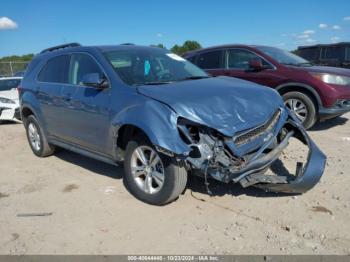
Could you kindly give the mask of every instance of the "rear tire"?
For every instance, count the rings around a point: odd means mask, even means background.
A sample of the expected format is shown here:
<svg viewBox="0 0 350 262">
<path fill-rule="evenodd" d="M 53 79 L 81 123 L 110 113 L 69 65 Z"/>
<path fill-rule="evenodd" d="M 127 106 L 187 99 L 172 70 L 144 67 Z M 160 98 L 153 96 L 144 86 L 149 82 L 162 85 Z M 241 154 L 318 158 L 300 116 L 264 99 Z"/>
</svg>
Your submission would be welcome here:
<svg viewBox="0 0 350 262">
<path fill-rule="evenodd" d="M 285 104 L 296 116 L 302 123 L 306 130 L 310 128 L 317 122 L 316 107 L 316 106 L 312 99 L 307 94 L 300 92 L 294 91 L 283 94 L 283 97 Z"/>
<path fill-rule="evenodd" d="M 39 157 L 45 157 L 49 156 L 53 154 L 55 150 L 55 146 L 51 145 L 47 142 L 47 139 L 39 123 L 35 117 L 35 116 L 31 115 L 26 118 L 25 125 L 28 142 L 34 154 Z"/>
<path fill-rule="evenodd" d="M 187 183 L 187 172 L 184 167 L 179 166 L 173 158 L 158 153 L 146 139 L 139 139 L 134 141 L 130 141 L 127 146 L 126 151 L 124 165 L 125 174 L 124 177 L 124 183 L 129 192 L 138 199 L 146 203 L 153 205 L 164 205 L 173 201 L 184 191 Z M 138 158 L 140 150 L 144 150 L 142 155 L 146 156 L 145 160 L 146 166 Z M 152 159 L 156 159 L 157 156 L 157 166 L 152 164 Z M 146 186 L 148 180 L 152 186 Z M 153 172 L 157 172 L 155 176 Z M 137 165 L 135 168 L 135 162 Z M 160 187 L 159 184 L 163 184 Z M 156 153 L 156 157 L 150 157 L 155 156 Z"/>
</svg>

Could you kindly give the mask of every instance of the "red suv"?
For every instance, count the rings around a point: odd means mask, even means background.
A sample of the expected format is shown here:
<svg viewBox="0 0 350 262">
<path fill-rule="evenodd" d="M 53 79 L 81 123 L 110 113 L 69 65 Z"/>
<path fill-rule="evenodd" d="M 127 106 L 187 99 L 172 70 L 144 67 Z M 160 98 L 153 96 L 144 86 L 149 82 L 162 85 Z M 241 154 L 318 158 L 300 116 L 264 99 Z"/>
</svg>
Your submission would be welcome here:
<svg viewBox="0 0 350 262">
<path fill-rule="evenodd" d="M 204 69 L 213 76 L 217 76 L 221 75 L 240 78 L 276 89 L 283 97 L 286 105 L 298 118 L 302 122 L 307 129 L 313 126 L 317 120 L 323 120 L 336 117 L 350 111 L 350 70 L 341 68 L 318 66 L 314 66 L 308 61 L 290 52 L 273 47 L 265 46 L 231 45 L 224 45 L 198 50 L 186 53 L 184 57 L 193 63 Z"/>
</svg>

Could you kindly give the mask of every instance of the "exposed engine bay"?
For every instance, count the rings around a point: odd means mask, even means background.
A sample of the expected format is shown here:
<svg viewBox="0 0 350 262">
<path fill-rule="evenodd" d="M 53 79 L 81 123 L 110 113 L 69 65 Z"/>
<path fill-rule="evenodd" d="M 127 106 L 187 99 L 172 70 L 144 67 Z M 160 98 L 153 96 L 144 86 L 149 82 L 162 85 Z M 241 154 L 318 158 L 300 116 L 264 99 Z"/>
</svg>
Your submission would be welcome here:
<svg viewBox="0 0 350 262">
<path fill-rule="evenodd" d="M 302 193 L 313 187 L 319 180 L 323 173 L 326 158 L 323 154 L 310 139 L 299 122 L 283 109 L 278 109 L 269 120 L 258 126 L 239 132 L 232 137 L 226 137 L 213 129 L 192 122 L 186 119 L 178 119 L 178 128 L 182 138 L 191 148 L 192 150 L 186 160 L 188 169 L 195 174 L 204 177 L 208 187 L 207 176 L 226 183 L 231 182 L 239 182 L 243 187 L 254 186 L 261 188 L 268 191 L 274 191 L 290 193 Z M 289 144 L 289 139 L 293 137 L 297 139 L 307 146 L 309 151 L 306 163 L 296 162 L 295 173 L 293 176 L 277 175 L 265 175 L 266 171 L 279 157 L 283 151 Z"/>
</svg>

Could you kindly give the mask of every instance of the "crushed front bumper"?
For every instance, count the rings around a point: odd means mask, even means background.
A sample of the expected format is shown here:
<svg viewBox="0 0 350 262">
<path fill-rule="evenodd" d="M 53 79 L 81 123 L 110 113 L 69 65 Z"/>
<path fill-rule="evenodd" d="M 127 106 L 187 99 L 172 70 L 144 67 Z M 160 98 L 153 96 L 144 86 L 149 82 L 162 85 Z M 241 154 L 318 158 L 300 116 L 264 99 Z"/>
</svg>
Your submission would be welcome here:
<svg viewBox="0 0 350 262">
<path fill-rule="evenodd" d="M 307 159 L 307 163 L 303 167 L 301 163 L 298 162 L 296 168 L 296 173 L 292 176 L 269 176 L 259 172 L 272 164 L 278 157 L 283 150 L 288 144 L 290 136 L 285 138 L 280 144 L 280 145 L 268 154 L 263 157 L 265 159 L 257 159 L 254 163 L 250 163 L 250 165 L 255 165 L 259 167 L 259 169 L 255 169 L 255 171 L 248 173 L 249 171 L 241 175 L 239 181 L 243 187 L 253 185 L 267 191 L 290 193 L 303 193 L 314 187 L 318 182 L 323 174 L 326 162 L 326 157 L 322 152 L 310 138 L 304 130 L 300 130 L 307 144 L 309 151 Z"/>
<path fill-rule="evenodd" d="M 192 123 L 184 122 L 178 124 L 179 129 L 188 142 L 192 149 L 190 153 L 182 158 L 185 162 L 185 166 L 195 174 L 204 177 L 207 185 L 207 175 L 219 181 L 227 183 L 231 182 L 239 183 L 244 187 L 253 186 L 261 188 L 267 191 L 291 193 L 303 193 L 315 186 L 323 174 L 326 161 L 326 157 L 315 144 L 308 135 L 300 122 L 284 108 L 280 108 L 270 119 L 261 125 L 245 131 L 240 132 L 232 137 L 222 137 L 209 128 L 201 128 L 197 126 L 191 126 Z M 300 145 L 294 150 L 292 145 L 290 149 L 298 153 L 303 151 L 300 147 L 307 147 L 308 151 L 307 156 L 298 155 L 296 158 L 291 154 L 289 159 L 299 159 L 304 158 L 304 163 L 296 161 L 296 166 L 295 173 L 289 171 L 285 165 L 289 166 L 290 162 L 286 162 L 280 157 L 283 151 L 285 153 L 289 151 L 288 145 L 291 138 L 298 140 L 304 145 Z M 282 169 L 277 171 L 276 167 L 280 164 Z M 269 168 L 271 172 L 267 172 Z"/>
<path fill-rule="evenodd" d="M 287 193 L 304 193 L 316 185 L 323 174 L 326 161 L 326 157 L 311 139 L 306 132 L 300 123 L 290 118 L 285 122 L 281 118 L 281 124 L 289 128 L 283 128 L 285 132 L 280 142 L 276 142 L 271 146 L 276 139 L 276 135 L 283 129 L 277 129 L 274 136 L 270 136 L 270 140 L 266 142 L 255 153 L 244 156 L 245 160 L 244 164 L 233 168 L 230 165 L 225 168 L 217 169 L 209 167 L 201 170 L 206 177 L 206 171 L 213 178 L 222 182 L 228 183 L 232 181 L 235 183 L 239 183 L 244 187 L 253 186 L 258 187 L 266 191 L 282 192 Z M 297 139 L 309 148 L 305 163 L 297 162 L 295 174 L 292 174 L 284 172 L 266 175 L 266 171 L 279 159 L 282 153 L 289 145 L 289 141 L 292 137 Z M 202 154 L 209 156 L 210 154 L 205 152 L 205 150 L 201 150 Z M 203 158 L 198 161 L 203 161 Z M 197 163 L 192 161 L 192 163 Z"/>
</svg>

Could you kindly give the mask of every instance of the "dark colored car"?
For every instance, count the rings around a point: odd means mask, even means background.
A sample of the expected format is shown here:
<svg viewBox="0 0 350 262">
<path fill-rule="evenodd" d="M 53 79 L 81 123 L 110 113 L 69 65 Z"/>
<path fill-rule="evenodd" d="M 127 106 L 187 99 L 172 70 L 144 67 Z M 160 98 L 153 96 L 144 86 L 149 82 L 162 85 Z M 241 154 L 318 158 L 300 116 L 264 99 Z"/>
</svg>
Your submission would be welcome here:
<svg viewBox="0 0 350 262">
<path fill-rule="evenodd" d="M 225 45 L 193 51 L 184 55 L 184 57 L 214 76 L 222 75 L 240 78 L 273 88 L 279 92 L 283 97 L 286 105 L 298 118 L 306 128 L 312 127 L 317 120 L 323 120 L 336 117 L 350 111 L 350 70 L 339 68 L 318 66 L 314 66 L 308 61 L 289 52 L 274 47 L 262 46 L 234 45 Z"/>
<path fill-rule="evenodd" d="M 203 176 L 206 186 L 208 177 L 224 182 L 238 182 L 244 187 L 252 185 L 271 191 L 301 193 L 313 187 L 319 180 L 323 173 L 326 157 L 311 140 L 298 120 L 288 112 L 278 92 L 250 82 L 228 77 L 209 77 L 205 72 L 186 60 L 164 49 L 129 45 L 85 47 L 77 44 L 70 44 L 46 49 L 34 58 L 27 70 L 20 88 L 21 113 L 30 146 L 35 155 L 43 157 L 53 154 L 57 146 L 115 165 L 124 162 L 124 183 L 133 195 L 145 202 L 159 205 L 167 203 L 178 197 L 185 188 L 188 174 Z M 304 164 L 297 163 L 296 175 L 285 174 L 269 175 L 263 174 L 279 157 L 291 138 L 299 139 L 310 149 Z"/>
<path fill-rule="evenodd" d="M 327 66 L 338 67 L 350 68 L 350 42 L 341 42 L 343 43 L 329 44 L 321 44 L 310 46 L 299 46 L 295 53 L 305 59 L 317 65 Z"/>
</svg>

